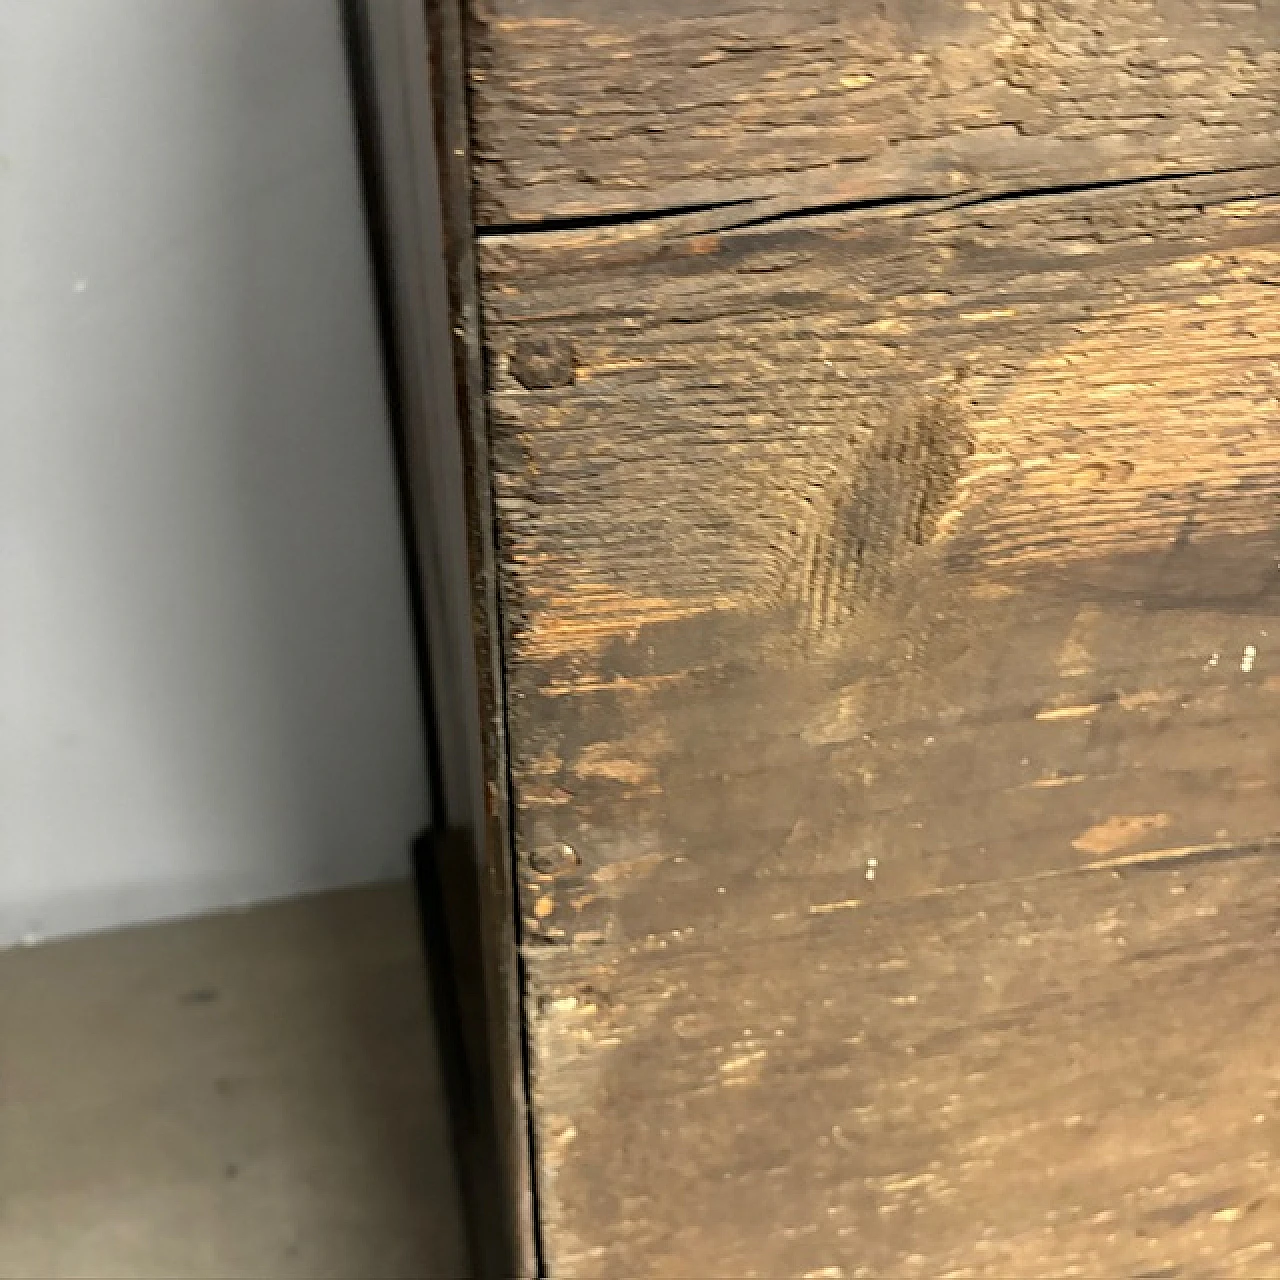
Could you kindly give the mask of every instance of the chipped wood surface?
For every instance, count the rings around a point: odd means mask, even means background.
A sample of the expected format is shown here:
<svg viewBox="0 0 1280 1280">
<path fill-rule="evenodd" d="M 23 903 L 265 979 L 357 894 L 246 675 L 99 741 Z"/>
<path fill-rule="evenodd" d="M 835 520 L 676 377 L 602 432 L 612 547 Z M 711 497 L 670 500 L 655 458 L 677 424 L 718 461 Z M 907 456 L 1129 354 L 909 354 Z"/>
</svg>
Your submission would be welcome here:
<svg viewBox="0 0 1280 1280">
<path fill-rule="evenodd" d="M 514 821 L 543 1248 L 552 1275 L 1280 1277 L 1280 1063 L 1274 982 L 1280 842 L 1280 152 L 1274 132 L 1280 38 L 1268 5 L 1080 0 L 744 5 L 670 0 L 608 10 L 587 0 L 475 0 L 471 32 L 476 198 L 504 620 Z"/>
</svg>

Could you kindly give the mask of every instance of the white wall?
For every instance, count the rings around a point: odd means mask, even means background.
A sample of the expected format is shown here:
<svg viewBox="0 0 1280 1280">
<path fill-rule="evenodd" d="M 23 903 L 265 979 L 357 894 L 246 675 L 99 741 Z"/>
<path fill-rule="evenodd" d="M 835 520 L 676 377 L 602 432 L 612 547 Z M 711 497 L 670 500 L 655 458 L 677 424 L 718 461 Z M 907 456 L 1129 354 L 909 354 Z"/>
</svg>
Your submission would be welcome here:
<svg viewBox="0 0 1280 1280">
<path fill-rule="evenodd" d="M 401 873 L 425 804 L 408 618 L 336 0 L 0 0 L 0 943 L 183 913 Z"/>
</svg>

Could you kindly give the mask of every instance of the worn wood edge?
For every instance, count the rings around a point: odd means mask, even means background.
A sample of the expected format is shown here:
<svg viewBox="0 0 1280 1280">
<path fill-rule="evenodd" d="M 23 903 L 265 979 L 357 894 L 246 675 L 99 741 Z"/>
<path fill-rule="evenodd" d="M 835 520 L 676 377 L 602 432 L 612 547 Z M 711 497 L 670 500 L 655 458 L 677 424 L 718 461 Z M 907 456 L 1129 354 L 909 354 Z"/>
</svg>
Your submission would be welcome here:
<svg viewBox="0 0 1280 1280">
<path fill-rule="evenodd" d="M 449 860 L 435 869 L 449 924 L 452 975 L 462 1014 L 468 1066 L 486 1104 L 478 1108 L 480 1169 L 469 1173 L 471 1263 L 481 1276 L 537 1275 L 538 1261 L 525 1058 L 507 803 L 507 758 L 496 568 L 467 169 L 461 83 L 463 55 L 457 19 L 449 3 L 423 5 L 423 0 L 347 0 L 343 11 L 350 38 L 364 45 L 369 132 L 366 181 L 378 196 L 372 209 L 387 271 L 389 393 L 397 404 L 415 564 L 426 633 L 422 675 L 437 734 L 432 783 L 433 829 L 451 834 L 440 846 Z"/>
<path fill-rule="evenodd" d="M 530 1277 L 542 1272 L 524 1007 L 526 983 L 519 951 L 520 921 L 515 883 L 500 576 L 498 571 L 496 518 L 491 481 L 485 362 L 475 238 L 467 81 L 468 60 L 460 0 L 414 0 L 407 7 L 424 14 L 434 128 L 443 254 L 448 275 L 453 359 L 470 517 L 467 528 L 472 580 L 474 641 L 484 675 L 480 690 L 484 764 L 477 814 L 484 815 L 486 933 L 489 965 L 497 981 L 503 1079 L 498 1096 L 508 1201 L 509 1273 Z"/>
</svg>

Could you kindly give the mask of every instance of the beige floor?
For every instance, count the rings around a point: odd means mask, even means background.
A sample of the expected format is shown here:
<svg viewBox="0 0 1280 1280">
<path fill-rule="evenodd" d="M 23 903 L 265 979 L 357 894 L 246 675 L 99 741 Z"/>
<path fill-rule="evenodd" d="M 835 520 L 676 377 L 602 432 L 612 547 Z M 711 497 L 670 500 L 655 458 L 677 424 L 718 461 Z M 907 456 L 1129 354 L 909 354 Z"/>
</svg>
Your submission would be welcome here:
<svg viewBox="0 0 1280 1280">
<path fill-rule="evenodd" d="M 393 887 L 334 894 L 201 920 L 136 929 L 0 954 L 0 1277 L 10 1280 L 58 1277 L 135 1280 L 151 1277 L 355 1278 L 457 1276 L 466 1270 L 412 905 L 407 888 Z"/>
</svg>

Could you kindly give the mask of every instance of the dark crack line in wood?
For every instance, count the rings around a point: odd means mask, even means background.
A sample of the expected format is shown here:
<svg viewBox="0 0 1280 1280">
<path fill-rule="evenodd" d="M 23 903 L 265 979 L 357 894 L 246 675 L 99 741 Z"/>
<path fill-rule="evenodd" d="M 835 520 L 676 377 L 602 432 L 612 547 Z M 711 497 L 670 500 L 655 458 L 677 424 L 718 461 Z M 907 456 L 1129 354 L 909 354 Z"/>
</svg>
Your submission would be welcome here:
<svg viewBox="0 0 1280 1280">
<path fill-rule="evenodd" d="M 672 220 L 739 207 L 758 205 L 759 199 L 745 197 L 737 199 L 669 207 L 656 210 L 644 210 L 542 219 L 521 222 L 490 224 L 476 227 L 476 239 L 481 240 L 524 235 L 564 233 L 597 229 L 609 229 L 648 222 L 658 224 Z"/>
<path fill-rule="evenodd" d="M 1116 855 L 1081 863 L 1075 866 L 1052 868 L 1021 876 L 968 881 L 934 888 L 887 901 L 885 905 L 914 902 L 930 898 L 949 897 L 998 885 L 1020 885 L 1080 876 L 1109 873 L 1165 871 L 1208 863 L 1220 863 L 1280 854 L 1280 833 L 1242 841 L 1213 841 L 1171 848 Z"/>
<path fill-rule="evenodd" d="M 1022 885 L 1073 877 L 1106 873 L 1166 871 L 1208 863 L 1220 863 L 1280 854 L 1280 833 L 1240 841 L 1213 841 L 1157 850 L 1150 850 L 1096 859 L 1073 866 L 1052 868 L 1020 876 L 966 881 L 932 888 L 898 898 L 887 899 L 883 905 L 888 906 L 911 903 L 932 898 L 957 896 L 973 891 L 1000 885 Z M 874 899 L 867 899 L 866 906 L 874 905 Z"/>
<path fill-rule="evenodd" d="M 1016 200 L 1057 197 L 1187 181 L 1230 176 L 1251 172 L 1262 173 L 1276 170 L 1276 165 L 1244 165 L 1238 166 L 1181 171 L 1172 173 L 1129 178 L 1055 185 L 1010 192 L 989 192 L 970 198 L 958 197 L 937 202 L 947 208 L 967 208 Z"/>
<path fill-rule="evenodd" d="M 1243 841 L 1211 841 L 1170 848 L 1116 855 L 1081 863 L 1075 866 L 1052 868 L 1022 876 L 969 881 L 929 889 L 885 902 L 885 906 L 905 904 L 933 898 L 957 896 L 998 885 L 1027 885 L 1073 877 L 1110 873 L 1170 871 L 1210 863 L 1225 863 L 1255 857 L 1272 857 L 1280 854 L 1280 832 Z"/>
<path fill-rule="evenodd" d="M 947 196 L 895 196 L 822 203 L 783 209 L 719 225 L 714 230 L 727 231 L 748 230 L 779 223 L 838 215 L 883 211 L 910 216 L 919 216 L 998 204 L 1098 193 L 1254 172 L 1262 173 L 1276 168 L 1266 164 L 1181 171 L 1127 178 L 1056 184 L 1015 190 L 971 190 Z M 766 202 L 756 201 L 757 206 Z"/>
<path fill-rule="evenodd" d="M 757 197 L 647 210 L 492 225 L 475 229 L 478 241 L 622 228 L 629 226 L 659 228 L 671 225 L 678 237 L 753 230 L 774 225 L 849 214 L 882 214 L 892 216 L 924 216 L 991 205 L 1115 191 L 1241 174 L 1274 172 L 1275 165 L 1252 164 L 1083 182 L 1066 183 L 1009 190 L 972 188 L 945 196 L 904 194 L 783 206 L 784 196 Z"/>
<path fill-rule="evenodd" d="M 1133 855 L 1127 860 L 1115 859 L 1097 864 L 1089 864 L 1079 869 L 1083 872 L 1094 870 L 1111 870 L 1156 871 L 1174 868 L 1234 861 L 1249 857 L 1280 854 L 1280 835 L 1251 841 L 1193 846 L 1165 854 Z"/>
</svg>

